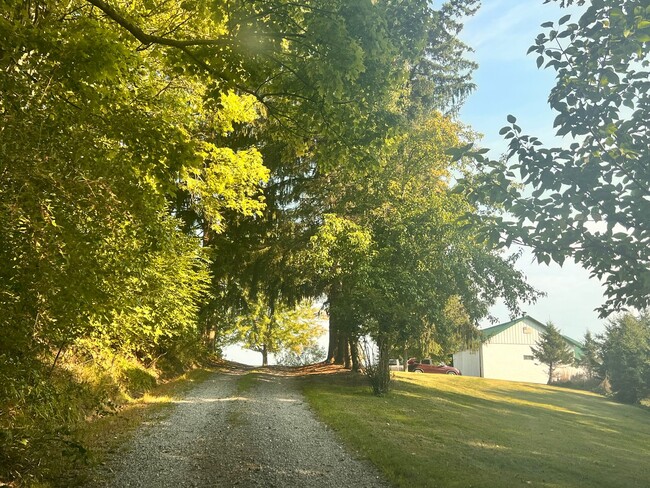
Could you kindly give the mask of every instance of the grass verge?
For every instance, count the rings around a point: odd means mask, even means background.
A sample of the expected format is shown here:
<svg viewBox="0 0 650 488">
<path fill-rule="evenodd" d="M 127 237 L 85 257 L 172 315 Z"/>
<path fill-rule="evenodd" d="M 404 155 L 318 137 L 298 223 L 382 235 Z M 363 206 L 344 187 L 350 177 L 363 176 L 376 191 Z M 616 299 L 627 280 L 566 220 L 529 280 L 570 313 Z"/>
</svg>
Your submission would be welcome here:
<svg viewBox="0 0 650 488">
<path fill-rule="evenodd" d="M 259 377 L 253 370 L 239 377 L 237 383 L 236 392 L 236 396 L 239 397 L 245 396 L 255 385 L 259 381 Z M 243 415 L 243 411 L 238 406 L 233 407 L 228 414 L 228 421 L 231 427 L 235 428 L 244 425 L 246 421 Z"/>
<path fill-rule="evenodd" d="M 647 486 L 650 479 L 650 414 L 646 409 L 615 403 L 595 394 L 546 386 L 466 377 L 397 373 L 391 393 L 383 397 L 374 397 L 368 387 L 348 375 L 309 376 L 304 381 L 304 393 L 321 419 L 337 430 L 345 441 L 377 465 L 392 482 L 401 487 L 519 487 L 618 487 Z"/>
<path fill-rule="evenodd" d="M 183 397 L 186 392 L 195 385 L 203 381 L 219 368 L 202 368 L 192 370 L 180 376 L 155 387 L 137 399 L 133 399 L 116 413 L 102 416 L 91 419 L 80 427 L 77 433 L 77 437 L 86 450 L 85 462 L 70 470 L 70 466 L 63 465 L 61 471 L 53 473 L 49 480 L 43 481 L 42 487 L 95 485 L 99 483 L 98 477 L 102 474 L 98 467 L 103 464 L 106 458 L 117 451 L 142 423 L 150 419 L 164 417 L 171 412 L 170 408 L 175 400 Z"/>
<path fill-rule="evenodd" d="M 242 395 L 250 391 L 259 380 L 259 376 L 257 375 L 255 370 L 247 373 L 243 375 L 238 379 L 237 386 L 237 394 Z"/>
</svg>

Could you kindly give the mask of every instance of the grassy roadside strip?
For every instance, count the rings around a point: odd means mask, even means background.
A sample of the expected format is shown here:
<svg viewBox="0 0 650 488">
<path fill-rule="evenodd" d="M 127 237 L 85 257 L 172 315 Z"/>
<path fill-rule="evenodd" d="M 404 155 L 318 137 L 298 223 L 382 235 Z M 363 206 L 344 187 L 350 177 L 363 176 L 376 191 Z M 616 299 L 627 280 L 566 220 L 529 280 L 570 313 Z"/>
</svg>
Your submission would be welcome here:
<svg viewBox="0 0 650 488">
<path fill-rule="evenodd" d="M 650 475 L 650 413 L 645 409 L 611 402 L 598 395 L 546 386 L 464 377 L 397 373 L 392 392 L 383 398 L 373 397 L 368 386 L 348 375 L 309 376 L 303 380 L 304 393 L 318 416 L 338 432 L 345 442 L 376 465 L 392 482 L 401 487 L 504 487 L 616 487 L 647 486 Z"/>
<path fill-rule="evenodd" d="M 236 390 L 236 396 L 239 397 L 244 396 L 255 386 L 258 381 L 259 377 L 254 371 L 251 371 L 238 378 Z M 237 427 L 242 425 L 246 422 L 242 411 L 237 405 L 231 409 L 228 415 L 228 421 L 231 427 Z"/>
<path fill-rule="evenodd" d="M 94 418 L 83 424 L 77 433 L 78 438 L 86 450 L 84 462 L 71 471 L 69 466 L 61 466 L 62 470 L 58 473 L 54 473 L 52 484 L 45 483 L 41 486 L 78 486 L 97 483 L 98 468 L 108 456 L 117 451 L 133 434 L 142 423 L 153 418 L 163 418 L 171 413 L 171 407 L 174 401 L 183 397 L 188 390 L 210 377 L 214 372 L 219 371 L 219 367 L 203 368 L 191 370 L 175 378 L 160 384 L 137 399 L 133 399 L 119 409 L 116 413 Z"/>
<path fill-rule="evenodd" d="M 259 380 L 258 372 L 257 370 L 253 370 L 243 375 L 238 379 L 237 386 L 237 395 L 242 395 L 246 393 L 252 389 L 256 384 Z"/>
</svg>

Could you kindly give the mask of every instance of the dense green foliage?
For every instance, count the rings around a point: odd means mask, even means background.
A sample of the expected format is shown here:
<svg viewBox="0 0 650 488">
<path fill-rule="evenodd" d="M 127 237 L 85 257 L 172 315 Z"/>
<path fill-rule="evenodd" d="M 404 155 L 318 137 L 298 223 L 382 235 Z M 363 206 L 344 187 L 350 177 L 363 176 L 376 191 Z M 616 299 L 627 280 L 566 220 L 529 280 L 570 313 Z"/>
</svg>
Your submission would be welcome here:
<svg viewBox="0 0 650 488">
<path fill-rule="evenodd" d="M 650 315 L 645 311 L 637 315 L 628 313 L 619 316 L 609 321 L 604 333 L 594 337 L 588 333 L 585 337 L 585 355 L 581 364 L 595 377 L 604 380 L 604 385 L 618 400 L 628 403 L 639 403 L 650 397 Z"/>
<path fill-rule="evenodd" d="M 244 347 L 260 353 L 262 357 L 262 366 L 268 366 L 268 354 L 290 353 L 286 357 L 300 358 L 304 350 L 315 345 L 317 339 L 325 332 L 316 322 L 316 313 L 311 302 L 305 301 L 293 306 L 279 304 L 274 308 L 269 308 L 265 299 L 261 297 L 256 300 L 251 300 L 246 309 L 237 319 L 234 340 L 241 343 Z"/>
<path fill-rule="evenodd" d="M 613 393 L 619 400 L 630 403 L 637 403 L 650 397 L 650 317 L 647 312 L 637 316 L 626 314 L 610 322 L 601 340 L 602 369 L 609 381 Z"/>
<path fill-rule="evenodd" d="M 588 379 L 602 378 L 602 359 L 600 353 L 600 345 L 597 337 L 593 336 L 589 330 L 584 337 L 582 350 L 583 354 L 578 361 L 578 365 L 584 369 L 587 375 Z"/>
<path fill-rule="evenodd" d="M 348 354 L 354 363 L 354 345 L 361 336 L 370 334 L 381 348 L 380 361 L 386 364 L 389 349 L 396 346 L 416 352 L 444 357 L 475 337 L 477 321 L 488 314 L 489 307 L 500 297 L 515 311 L 518 299 L 535 300 L 536 293 L 512 266 L 514 258 L 508 259 L 495 250 L 470 226 L 463 221 L 465 214 L 476 212 L 463 193 L 453 191 L 453 173 L 462 171 L 462 166 L 453 166 L 445 151 L 458 145 L 461 128 L 443 115 L 435 113 L 424 119 L 418 119 L 408 129 L 391 137 L 376 155 L 378 164 L 365 174 L 340 171 L 330 177 L 328 200 L 332 211 L 312 239 L 305 260 L 323 282 L 327 294 L 330 313 L 330 358 L 340 361 Z"/>
<path fill-rule="evenodd" d="M 573 364 L 576 356 L 565 339 L 555 325 L 549 322 L 546 327 L 535 347 L 531 347 L 533 357 L 548 367 L 548 385 L 553 382 L 555 370 L 560 366 Z"/>
<path fill-rule="evenodd" d="M 558 113 L 554 123 L 558 135 L 568 139 L 564 147 L 547 147 L 538 138 L 524 134 L 513 116 L 508 117 L 509 126 L 500 131 L 510 141 L 506 160 L 490 161 L 475 153 L 486 172 L 484 191 L 477 193 L 479 200 L 502 204 L 509 213 L 493 220 L 492 235 L 507 245 L 514 241 L 532 246 L 539 262 L 548 263 L 552 260 L 560 264 L 569 256 L 591 271 L 591 275 L 605 281 L 607 302 L 599 309 L 603 316 L 628 305 L 641 309 L 650 303 L 650 249 L 647 244 L 650 233 L 650 171 L 647 162 L 650 157 L 650 132 L 647 122 L 650 117 L 650 9 L 646 0 L 599 0 L 588 3 L 580 19 L 573 23 L 568 14 L 555 25 L 551 22 L 543 24 L 547 31 L 539 35 L 529 51 L 537 55 L 537 65 L 556 70 L 556 85 L 550 93 L 549 104 Z"/>
</svg>

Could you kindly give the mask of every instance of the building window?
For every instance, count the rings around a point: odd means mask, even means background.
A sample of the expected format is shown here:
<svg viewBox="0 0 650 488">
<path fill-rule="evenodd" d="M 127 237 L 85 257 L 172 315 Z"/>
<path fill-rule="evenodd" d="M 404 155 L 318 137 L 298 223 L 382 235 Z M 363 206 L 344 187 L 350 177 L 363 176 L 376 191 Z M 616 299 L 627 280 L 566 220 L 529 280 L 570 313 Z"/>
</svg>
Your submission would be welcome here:
<svg viewBox="0 0 650 488">
<path fill-rule="evenodd" d="M 531 328 L 527 326 L 523 326 L 523 333 L 526 334 L 531 334 L 532 332 Z"/>
<path fill-rule="evenodd" d="M 532 360 L 530 361 L 534 360 L 534 357 L 531 355 L 524 355 L 523 358 L 525 360 Z"/>
</svg>

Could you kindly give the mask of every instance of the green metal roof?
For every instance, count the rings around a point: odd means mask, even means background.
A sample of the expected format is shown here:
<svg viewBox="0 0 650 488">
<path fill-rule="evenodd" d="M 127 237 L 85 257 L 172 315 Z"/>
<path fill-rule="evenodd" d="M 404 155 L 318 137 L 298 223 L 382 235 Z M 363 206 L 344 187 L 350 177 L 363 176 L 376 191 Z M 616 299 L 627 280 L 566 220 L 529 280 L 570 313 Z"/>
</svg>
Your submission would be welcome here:
<svg viewBox="0 0 650 488">
<path fill-rule="evenodd" d="M 574 346 L 574 351 L 576 359 L 581 360 L 584 355 L 583 346 L 580 342 L 576 341 L 568 336 L 562 335 L 563 338 L 573 346 Z"/>
<path fill-rule="evenodd" d="M 492 337 L 506 330 L 517 323 L 525 319 L 527 319 L 537 325 L 546 330 L 546 325 L 527 315 L 523 316 L 505 323 L 494 326 L 481 330 L 482 338 L 484 342 L 488 340 Z M 574 349 L 576 359 L 580 359 L 584 354 L 581 343 L 569 337 L 562 335 L 562 336 Z"/>
<path fill-rule="evenodd" d="M 494 326 L 480 330 L 483 336 L 483 340 L 485 341 L 509 328 L 524 319 L 528 319 L 530 320 L 544 329 L 547 327 L 544 324 L 527 315 L 523 316 L 505 323 Z"/>
</svg>

